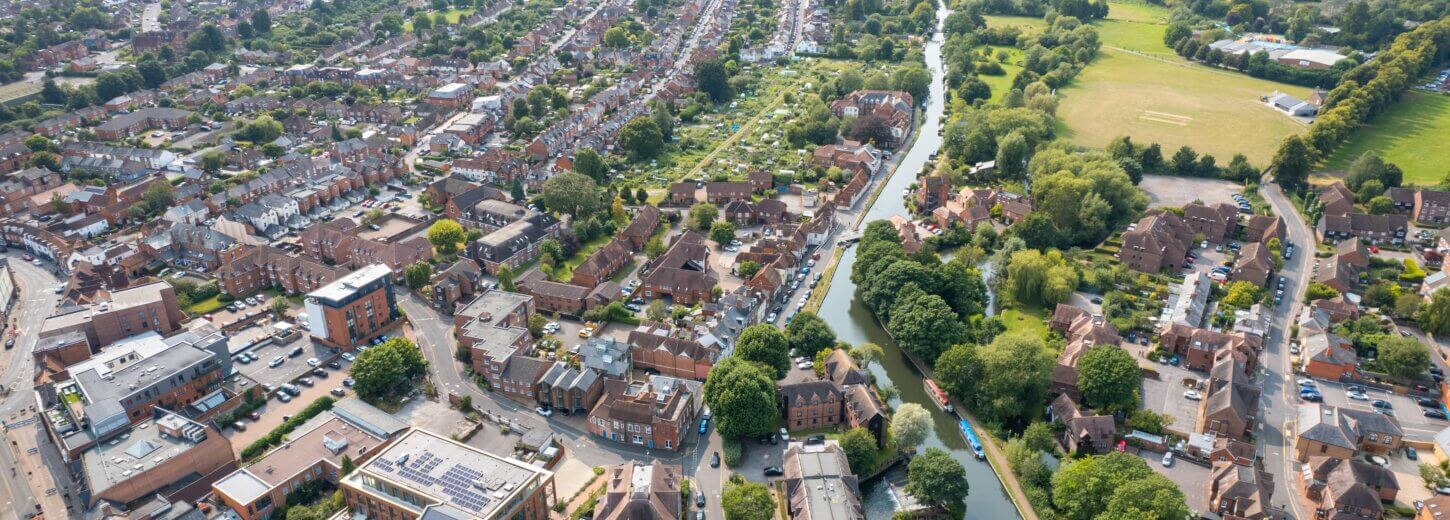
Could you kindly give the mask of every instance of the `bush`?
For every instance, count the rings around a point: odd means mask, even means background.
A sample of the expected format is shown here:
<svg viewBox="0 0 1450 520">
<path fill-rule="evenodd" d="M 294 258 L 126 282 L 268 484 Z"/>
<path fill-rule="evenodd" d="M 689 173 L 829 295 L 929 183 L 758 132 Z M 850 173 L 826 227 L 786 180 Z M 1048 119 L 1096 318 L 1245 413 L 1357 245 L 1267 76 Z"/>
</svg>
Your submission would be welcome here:
<svg viewBox="0 0 1450 520">
<path fill-rule="evenodd" d="M 261 438 L 244 448 L 241 454 L 242 459 L 247 460 L 263 453 L 269 448 L 281 443 L 285 435 L 289 433 L 307 421 L 324 411 L 332 408 L 336 401 L 333 397 L 324 396 L 310 404 L 299 413 L 283 423 Z"/>
<path fill-rule="evenodd" d="M 732 468 L 736 467 L 741 463 L 742 457 L 742 449 L 741 441 L 737 439 L 726 439 L 723 444 L 723 454 L 722 459 L 725 465 Z"/>
</svg>

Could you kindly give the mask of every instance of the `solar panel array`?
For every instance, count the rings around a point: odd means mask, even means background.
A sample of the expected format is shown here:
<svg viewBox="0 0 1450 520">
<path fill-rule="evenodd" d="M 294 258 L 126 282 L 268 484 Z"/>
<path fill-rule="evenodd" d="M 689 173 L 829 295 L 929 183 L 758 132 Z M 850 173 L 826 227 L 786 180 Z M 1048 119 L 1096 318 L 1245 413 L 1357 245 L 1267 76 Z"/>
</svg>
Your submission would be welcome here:
<svg viewBox="0 0 1450 520">
<path fill-rule="evenodd" d="M 452 503 L 475 512 L 480 512 L 490 503 L 487 497 L 472 490 L 472 485 L 484 477 L 484 472 L 458 464 L 448 468 L 442 475 L 436 477 L 431 474 L 445 459 L 425 450 L 421 455 L 395 467 L 394 462 L 383 458 L 375 459 L 374 464 L 380 470 L 387 473 L 393 473 L 425 487 L 441 486 L 443 494 L 447 495 Z"/>
<path fill-rule="evenodd" d="M 475 512 L 481 511 L 488 503 L 489 499 L 471 489 L 472 484 L 482 477 L 483 473 L 476 470 L 459 465 L 454 465 L 444 472 L 441 478 L 444 494 L 448 495 L 453 503 Z"/>
</svg>

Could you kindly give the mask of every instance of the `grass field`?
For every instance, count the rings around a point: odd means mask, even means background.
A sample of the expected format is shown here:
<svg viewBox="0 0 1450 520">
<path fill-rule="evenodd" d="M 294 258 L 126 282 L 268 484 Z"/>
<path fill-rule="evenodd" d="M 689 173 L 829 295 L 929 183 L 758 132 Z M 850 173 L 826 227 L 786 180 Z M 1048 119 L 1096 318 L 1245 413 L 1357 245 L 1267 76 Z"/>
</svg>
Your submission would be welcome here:
<svg viewBox="0 0 1450 520">
<path fill-rule="evenodd" d="M 1026 33 L 1031 34 L 1041 32 L 1047 27 L 1046 23 L 1042 18 L 1018 16 L 987 15 L 983 17 L 989 27 L 998 27 L 1015 26 L 1019 27 Z"/>
<path fill-rule="evenodd" d="M 1045 337 L 1048 330 L 1046 323 L 1047 315 L 1046 310 L 1035 307 L 1025 307 L 1021 309 L 1012 308 L 1003 310 L 1000 315 L 1002 321 L 1006 328 L 1007 333 L 1021 332 L 1037 337 Z"/>
<path fill-rule="evenodd" d="M 1104 47 L 1115 47 L 1148 54 L 1177 61 L 1184 61 L 1170 48 L 1163 43 L 1163 35 L 1166 29 L 1166 25 L 1139 22 L 1112 20 L 1105 20 L 1093 24 L 1098 29 Z"/>
<path fill-rule="evenodd" d="M 1149 4 L 1145 2 L 1114 1 L 1109 3 L 1109 12 L 1107 18 L 1111 20 L 1118 20 L 1149 23 L 1158 23 L 1166 21 L 1170 13 L 1166 7 Z"/>
<path fill-rule="evenodd" d="M 1354 159 L 1366 152 L 1375 152 L 1385 160 L 1399 166 L 1404 172 L 1404 182 L 1425 185 L 1437 184 L 1450 173 L 1450 116 L 1450 96 L 1411 91 L 1388 110 L 1360 129 L 1328 158 L 1325 170 L 1331 172 L 1343 172 Z"/>
<path fill-rule="evenodd" d="M 1022 51 L 1013 47 L 1001 46 L 987 46 L 986 51 L 995 57 L 998 52 L 1004 50 L 1011 56 L 1001 64 L 1006 74 L 998 76 L 982 75 L 977 76 L 990 86 L 992 93 L 990 102 L 995 103 L 999 102 L 1011 88 L 1013 80 L 1023 69 L 1019 64 L 1022 58 Z"/>
<path fill-rule="evenodd" d="M 1168 157 L 1179 146 L 1188 145 L 1199 151 L 1216 155 L 1223 164 L 1235 153 L 1243 153 L 1258 166 L 1266 163 L 1284 136 L 1303 131 L 1304 127 L 1259 102 L 1260 97 L 1278 90 L 1303 98 L 1309 94 L 1308 89 L 1256 79 L 1245 75 L 1189 64 L 1176 59 L 1160 59 L 1106 48 L 1069 86 L 1059 91 L 1063 98 L 1058 112 L 1059 134 L 1082 146 L 1101 147 L 1118 135 L 1129 135 L 1139 142 L 1158 142 Z"/>
</svg>

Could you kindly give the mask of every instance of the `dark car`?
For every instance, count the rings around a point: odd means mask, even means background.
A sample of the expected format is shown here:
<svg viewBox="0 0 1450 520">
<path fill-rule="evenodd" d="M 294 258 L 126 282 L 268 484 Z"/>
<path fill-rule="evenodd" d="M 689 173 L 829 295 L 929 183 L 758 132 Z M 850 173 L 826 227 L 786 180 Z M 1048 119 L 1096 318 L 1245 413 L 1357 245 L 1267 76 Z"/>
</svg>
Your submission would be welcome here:
<svg viewBox="0 0 1450 520">
<path fill-rule="evenodd" d="M 1444 420 L 1447 418 L 1445 412 L 1438 410 L 1424 409 L 1424 417 Z"/>
<path fill-rule="evenodd" d="M 289 352 L 288 357 L 296 357 L 302 355 L 303 351 L 302 347 L 296 347 Z"/>
<path fill-rule="evenodd" d="M 15 340 L 14 338 L 10 338 L 6 340 L 5 345 L 5 349 L 10 350 L 8 349 L 13 349 L 13 348 L 15 344 Z"/>
<path fill-rule="evenodd" d="M 1300 396 L 1304 401 L 1311 402 L 1322 402 L 1322 395 L 1317 393 L 1301 393 Z"/>
<path fill-rule="evenodd" d="M 1407 446 L 1405 453 L 1406 457 L 1410 460 L 1418 460 L 1418 454 L 1416 449 L 1412 447 Z"/>
<path fill-rule="evenodd" d="M 711 456 L 710 463 L 710 467 L 714 468 L 718 468 L 721 461 L 720 456 L 718 452 L 713 452 Z"/>
<path fill-rule="evenodd" d="M 1388 401 L 1382 400 L 1375 400 L 1371 403 L 1375 408 L 1388 409 L 1392 409 L 1392 405 Z"/>
<path fill-rule="evenodd" d="M 328 372 L 321 368 L 315 368 L 312 372 L 313 375 L 320 378 L 324 378 L 328 377 Z"/>
<path fill-rule="evenodd" d="M 782 476 L 784 472 L 782 468 L 773 466 L 764 468 L 763 472 L 765 476 L 770 477 L 778 476 Z"/>
<path fill-rule="evenodd" d="M 1423 407 L 1427 407 L 1434 408 L 1439 406 L 1438 402 L 1432 399 L 1426 398 L 1417 398 L 1416 400 L 1417 404 Z"/>
<path fill-rule="evenodd" d="M 806 438 L 805 443 L 807 445 L 824 444 L 825 440 L 825 435 L 811 435 Z"/>
<path fill-rule="evenodd" d="M 259 421 L 261 417 L 262 416 L 258 413 L 256 412 L 252 412 L 248 414 L 248 418 L 254 421 Z"/>
<path fill-rule="evenodd" d="M 327 367 L 332 369 L 337 370 L 341 369 L 341 364 L 335 361 L 331 361 L 326 364 Z"/>
<path fill-rule="evenodd" d="M 696 507 L 702 509 L 705 507 L 706 502 L 705 493 L 697 493 L 696 496 L 695 503 Z"/>
</svg>

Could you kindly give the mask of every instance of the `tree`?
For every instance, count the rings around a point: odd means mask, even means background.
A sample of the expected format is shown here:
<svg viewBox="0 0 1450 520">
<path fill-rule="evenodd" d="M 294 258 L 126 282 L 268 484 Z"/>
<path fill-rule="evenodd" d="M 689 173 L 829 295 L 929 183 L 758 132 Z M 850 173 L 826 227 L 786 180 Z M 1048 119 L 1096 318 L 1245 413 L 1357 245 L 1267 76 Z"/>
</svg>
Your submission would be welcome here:
<svg viewBox="0 0 1450 520">
<path fill-rule="evenodd" d="M 506 265 L 501 265 L 496 275 L 498 280 L 499 288 L 505 291 L 514 292 L 515 288 L 513 281 L 513 276 L 512 269 Z"/>
<path fill-rule="evenodd" d="M 705 203 L 697 203 L 689 209 L 685 222 L 685 226 L 696 231 L 705 232 L 711 228 L 719 213 L 717 207 L 713 204 L 707 202 Z"/>
<path fill-rule="evenodd" d="M 414 290 L 418 290 L 427 285 L 431 278 L 432 274 L 432 266 L 426 262 L 418 262 L 405 268 L 404 273 L 404 278 L 408 287 Z"/>
<path fill-rule="evenodd" d="M 619 49 L 630 46 L 631 40 L 628 31 L 623 28 L 615 26 L 610 28 L 605 31 L 603 39 L 603 45 L 608 48 Z"/>
<path fill-rule="evenodd" d="M 1250 282 L 1244 281 L 1236 281 L 1228 284 L 1226 295 L 1221 301 L 1222 305 L 1235 309 L 1247 309 L 1260 300 L 1263 289 Z"/>
<path fill-rule="evenodd" d="M 735 438 L 767 434 L 771 423 L 776 418 L 777 410 L 775 380 L 773 370 L 735 355 L 726 357 L 711 368 L 704 386 L 704 398 L 714 414 L 719 433 L 725 438 Z"/>
<path fill-rule="evenodd" d="M 836 342 L 836 335 L 830 326 L 821 318 L 813 312 L 804 311 L 796 314 L 791 322 L 786 328 L 786 332 L 789 348 L 793 349 L 800 355 L 805 355 L 832 348 Z"/>
<path fill-rule="evenodd" d="M 318 513 L 315 508 L 300 504 L 291 506 L 286 509 L 286 520 L 322 520 L 323 516 Z"/>
<path fill-rule="evenodd" d="M 727 484 L 721 496 L 721 502 L 726 520 L 770 520 L 775 517 L 776 502 L 772 493 L 764 484 L 753 482 L 734 484 Z"/>
<path fill-rule="evenodd" d="M 418 347 L 411 341 L 404 338 L 393 338 L 376 347 L 368 349 L 357 356 L 350 369 L 350 374 L 354 381 L 354 388 L 359 398 L 371 402 L 392 396 L 401 395 L 412 387 L 411 382 L 426 373 L 427 363 Z"/>
<path fill-rule="evenodd" d="M 1380 195 L 1370 199 L 1366 206 L 1370 214 L 1379 215 L 1391 214 L 1396 212 L 1396 208 L 1393 200 L 1388 196 Z"/>
<path fill-rule="evenodd" d="M 728 244 L 735 239 L 735 224 L 726 220 L 721 220 L 713 223 L 710 227 L 709 238 L 719 244 Z"/>
<path fill-rule="evenodd" d="M 651 160 L 658 156 L 664 149 L 664 132 L 652 117 L 640 116 L 631 120 L 620 129 L 618 139 L 621 147 L 627 154 L 631 161 L 640 162 Z"/>
<path fill-rule="evenodd" d="M 1197 153 L 1191 148 L 1185 145 L 1181 147 L 1173 156 L 1171 160 L 1170 167 L 1175 174 L 1184 176 L 1193 175 L 1196 169 Z"/>
<path fill-rule="evenodd" d="M 652 237 L 647 241 L 645 248 L 645 252 L 648 258 L 652 260 L 657 258 L 662 255 L 665 250 L 665 247 L 662 240 L 658 236 Z"/>
<path fill-rule="evenodd" d="M 927 448 L 925 452 L 913 458 L 908 465 L 908 483 L 905 490 L 922 503 L 952 507 L 962 505 L 969 491 L 964 468 L 946 452 L 937 448 Z"/>
<path fill-rule="evenodd" d="M 432 21 L 426 12 L 420 12 L 415 14 L 412 20 L 412 29 L 414 33 L 421 33 L 432 28 Z"/>
<path fill-rule="evenodd" d="M 1045 453 L 1055 453 L 1058 447 L 1056 436 L 1053 432 L 1050 424 L 1041 421 L 1037 421 L 1029 425 L 1022 433 L 1020 437 L 1027 446 L 1031 449 Z"/>
<path fill-rule="evenodd" d="M 694 74 L 699 90 L 707 94 L 713 103 L 718 103 L 728 102 L 735 95 L 729 81 L 729 77 L 724 67 L 718 59 L 708 59 L 696 63 L 694 67 Z"/>
<path fill-rule="evenodd" d="M 168 183 L 158 183 L 151 184 L 142 195 L 142 201 L 149 209 L 153 213 L 161 213 L 173 205 L 175 198 L 175 189 Z"/>
<path fill-rule="evenodd" d="M 237 132 L 237 138 L 241 140 L 248 141 L 259 144 L 272 142 L 282 135 L 283 131 L 283 127 L 280 122 L 275 121 L 271 116 L 263 115 L 247 123 L 242 129 Z"/>
<path fill-rule="evenodd" d="M 597 182 L 606 182 L 607 168 L 602 158 L 597 151 L 592 148 L 585 147 L 576 152 L 573 163 L 573 169 L 574 171 L 587 176 L 593 179 Z"/>
<path fill-rule="evenodd" d="M 915 293 L 902 291 L 908 293 L 901 297 L 891 311 L 887 329 L 903 349 L 923 358 L 929 363 L 934 362 L 948 346 L 963 341 L 966 337 L 966 327 L 946 302 L 939 296 L 922 292 L 918 288 Z"/>
<path fill-rule="evenodd" d="M 668 106 L 661 100 L 656 100 L 651 110 L 651 117 L 654 121 L 660 130 L 665 143 L 669 142 L 673 139 L 674 122 L 674 118 Z"/>
<path fill-rule="evenodd" d="M 745 260 L 736 267 L 737 274 L 742 278 L 747 280 L 754 277 L 759 272 L 762 267 L 759 263 L 753 260 Z"/>
<path fill-rule="evenodd" d="M 346 476 L 356 469 L 355 462 L 351 459 L 349 455 L 344 454 L 344 456 L 341 462 L 340 476 Z"/>
<path fill-rule="evenodd" d="M 927 438 L 933 427 L 929 412 L 919 404 L 913 403 L 906 403 L 901 405 L 892 418 L 890 425 L 890 437 L 896 448 L 906 452 L 912 452 Z"/>
<path fill-rule="evenodd" d="M 192 33 L 187 39 L 187 48 L 192 51 L 199 51 L 210 54 L 225 50 L 226 46 L 225 36 L 217 26 L 211 23 L 205 23 L 197 31 Z M 99 96 L 108 99 L 110 97 L 103 96 Z"/>
<path fill-rule="evenodd" d="M 665 321 L 669 316 L 668 312 L 663 300 L 658 299 L 654 299 L 646 306 L 645 310 L 647 319 L 654 321 Z"/>
<path fill-rule="evenodd" d="M 1414 338 L 1384 334 L 1375 336 L 1371 342 L 1376 344 L 1378 352 L 1377 362 L 1380 368 L 1392 377 L 1401 381 L 1411 381 L 1425 373 L 1430 366 L 1429 352 L 1426 347 Z"/>
<path fill-rule="evenodd" d="M 1450 291 L 1433 291 L 1429 302 L 1421 305 L 1417 317 L 1417 321 L 1424 330 L 1438 336 L 1450 333 Z"/>
<path fill-rule="evenodd" d="M 1095 518 L 1101 520 L 1121 519 L 1176 520 L 1188 517 L 1189 511 L 1184 494 L 1176 484 L 1163 475 L 1153 473 L 1144 478 L 1127 483 L 1113 490 L 1105 510 Z"/>
<path fill-rule="evenodd" d="M 1127 412 L 1136 408 L 1139 401 L 1139 388 L 1141 384 L 1141 370 L 1133 356 L 1120 347 L 1109 345 L 1090 349 L 1078 362 L 1078 386 L 1084 399 L 1089 405 L 1108 412 Z"/>
<path fill-rule="evenodd" d="M 996 158 L 996 163 L 1001 176 L 1009 178 L 1016 178 L 1025 173 L 1028 159 L 1031 154 L 1031 148 L 1026 139 L 1020 132 L 1014 131 L 1002 138 L 999 143 Z"/>
<path fill-rule="evenodd" d="M 257 34 L 263 34 L 272 32 L 272 15 L 267 14 L 267 9 L 258 9 L 252 12 L 252 30 L 257 32 Z"/>
<path fill-rule="evenodd" d="M 467 234 L 459 223 L 450 219 L 440 219 L 430 226 L 427 233 L 427 238 L 441 254 L 451 254 L 457 252 L 460 244 L 466 240 Z"/>
<path fill-rule="evenodd" d="M 1129 483 L 1149 478 L 1153 473 L 1144 460 L 1136 456 L 1124 453 L 1112 452 L 1106 455 L 1085 457 L 1068 463 L 1052 477 L 1053 503 L 1067 520 L 1091 520 L 1108 509 L 1108 503 L 1119 489 Z"/>
<path fill-rule="evenodd" d="M 564 172 L 553 176 L 544 182 L 541 193 L 541 197 L 545 206 L 550 210 L 571 215 L 578 221 L 585 219 L 607 209 L 608 205 L 601 190 L 592 178 L 575 172 Z"/>
<path fill-rule="evenodd" d="M 1294 135 L 1285 139 L 1276 153 L 1272 161 L 1272 166 L 1275 170 L 1275 178 L 1284 189 L 1291 192 L 1299 192 L 1306 186 L 1307 176 L 1317 158 L 1314 148 L 1303 135 Z"/>
<path fill-rule="evenodd" d="M 870 431 L 864 428 L 858 427 L 847 431 L 839 440 L 839 444 L 847 459 L 852 472 L 857 475 L 869 475 L 874 468 L 878 451 L 875 437 Z"/>
<path fill-rule="evenodd" d="M 270 305 L 270 309 L 279 319 L 286 314 L 290 308 L 290 304 L 286 298 L 274 298 Z"/>
<path fill-rule="evenodd" d="M 990 343 L 977 349 L 977 355 L 980 360 L 980 373 L 973 396 L 974 407 L 989 419 L 1004 422 L 1014 422 L 1024 418 L 1031 412 L 1020 404 L 1045 401 L 1051 370 L 1055 363 L 1054 357 L 1046 347 L 1042 338 L 1033 336 L 1028 333 L 1014 333 L 999 336 Z"/>
<path fill-rule="evenodd" d="M 880 362 L 884 357 L 884 352 L 882 348 L 874 343 L 866 342 L 857 346 L 850 351 L 851 355 L 863 369 L 868 367 L 873 363 Z"/>
<path fill-rule="evenodd" d="M 789 370 L 791 363 L 789 353 L 789 343 L 785 335 L 780 330 L 769 324 L 758 324 L 747 328 L 741 332 L 735 347 L 735 355 L 749 361 L 756 362 L 775 371 L 775 379 L 783 378 Z"/>
</svg>

